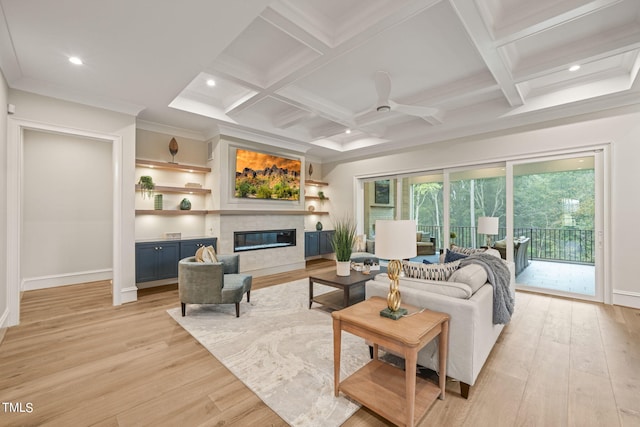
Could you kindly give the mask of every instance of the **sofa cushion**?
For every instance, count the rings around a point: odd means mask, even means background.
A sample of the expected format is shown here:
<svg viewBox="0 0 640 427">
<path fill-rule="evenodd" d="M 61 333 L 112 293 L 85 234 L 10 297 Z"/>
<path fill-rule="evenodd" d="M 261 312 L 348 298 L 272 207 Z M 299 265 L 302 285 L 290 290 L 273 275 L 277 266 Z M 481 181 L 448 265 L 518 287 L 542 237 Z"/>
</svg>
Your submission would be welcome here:
<svg viewBox="0 0 640 427">
<path fill-rule="evenodd" d="M 353 250 L 353 252 L 365 252 L 366 250 L 366 235 L 364 234 L 360 234 L 355 236 L 355 240 Z"/>
<path fill-rule="evenodd" d="M 443 263 L 447 263 L 460 260 L 467 257 L 469 255 L 451 251 L 447 249 L 443 260 Z"/>
<path fill-rule="evenodd" d="M 438 294 L 454 298 L 463 299 L 469 299 L 473 294 L 471 287 L 464 283 L 448 281 L 437 281 L 404 277 L 400 279 L 399 287 L 401 292 L 403 288 L 405 289 L 410 288 L 426 292 Z"/>
<path fill-rule="evenodd" d="M 484 268 L 477 264 L 471 264 L 455 270 L 447 281 L 467 284 L 471 289 L 472 294 L 482 287 L 487 281 L 487 274 Z"/>
<path fill-rule="evenodd" d="M 463 247 L 455 245 L 451 245 L 451 251 L 454 252 L 463 254 L 467 255 L 471 255 L 477 253 L 485 252 L 487 248 L 473 248 Z"/>
<path fill-rule="evenodd" d="M 459 261 L 442 264 L 425 264 L 421 262 L 417 262 L 403 261 L 403 270 L 406 277 L 440 281 L 446 281 L 459 266 Z"/>
</svg>

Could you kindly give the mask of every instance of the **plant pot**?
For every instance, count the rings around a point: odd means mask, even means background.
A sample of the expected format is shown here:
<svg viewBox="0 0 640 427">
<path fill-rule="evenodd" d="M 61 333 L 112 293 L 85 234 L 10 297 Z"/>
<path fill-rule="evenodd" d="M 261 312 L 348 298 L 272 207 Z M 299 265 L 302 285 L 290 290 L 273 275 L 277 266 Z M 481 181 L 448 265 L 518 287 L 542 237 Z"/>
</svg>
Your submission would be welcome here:
<svg viewBox="0 0 640 427">
<path fill-rule="evenodd" d="M 336 261 L 336 265 L 337 273 L 338 276 L 349 276 L 351 271 L 351 262 L 349 261 Z"/>
</svg>

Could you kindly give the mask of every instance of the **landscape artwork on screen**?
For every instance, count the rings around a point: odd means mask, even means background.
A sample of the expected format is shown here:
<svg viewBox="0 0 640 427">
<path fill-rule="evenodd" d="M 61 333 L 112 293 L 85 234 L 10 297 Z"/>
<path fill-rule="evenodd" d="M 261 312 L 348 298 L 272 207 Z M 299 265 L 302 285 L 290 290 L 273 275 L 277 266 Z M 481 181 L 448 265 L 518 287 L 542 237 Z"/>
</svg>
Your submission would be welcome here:
<svg viewBox="0 0 640 427">
<path fill-rule="evenodd" d="M 240 149 L 236 149 L 235 198 L 282 200 L 299 201 L 300 187 L 301 161 L 269 154 Z"/>
</svg>

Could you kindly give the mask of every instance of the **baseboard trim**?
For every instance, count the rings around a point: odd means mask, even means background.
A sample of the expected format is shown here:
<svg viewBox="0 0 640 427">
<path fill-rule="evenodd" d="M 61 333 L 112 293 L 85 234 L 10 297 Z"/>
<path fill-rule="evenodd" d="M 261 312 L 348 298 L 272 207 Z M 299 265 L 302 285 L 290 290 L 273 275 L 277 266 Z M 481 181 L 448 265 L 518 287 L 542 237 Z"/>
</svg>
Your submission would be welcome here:
<svg viewBox="0 0 640 427">
<path fill-rule="evenodd" d="M 113 277 L 113 269 L 105 269 L 103 270 L 99 270 L 80 272 L 69 273 L 65 274 L 45 276 L 23 279 L 21 289 L 24 291 L 49 288 L 53 287 L 84 283 L 105 280 L 111 280 Z"/>
<path fill-rule="evenodd" d="M 4 313 L 3 311 L 2 316 L 0 316 L 0 343 L 1 345 L 3 341 L 6 333 L 7 328 L 9 327 L 8 323 L 9 313 L 9 309 L 5 307 Z"/>
<path fill-rule="evenodd" d="M 130 287 L 124 288 L 120 290 L 121 299 L 121 303 L 126 303 L 133 302 L 137 301 L 137 294 L 138 288 L 135 286 Z"/>
<path fill-rule="evenodd" d="M 619 290 L 612 290 L 613 298 L 612 302 L 614 305 L 618 305 L 638 309 L 640 309 L 640 293 L 636 292 L 632 292 Z"/>
</svg>

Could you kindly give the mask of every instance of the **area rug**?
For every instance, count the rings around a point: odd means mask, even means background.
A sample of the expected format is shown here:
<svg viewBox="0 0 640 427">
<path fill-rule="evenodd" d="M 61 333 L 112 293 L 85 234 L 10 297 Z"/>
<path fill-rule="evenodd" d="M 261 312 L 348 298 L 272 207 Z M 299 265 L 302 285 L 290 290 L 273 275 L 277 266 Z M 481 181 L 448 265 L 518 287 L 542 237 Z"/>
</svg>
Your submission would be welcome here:
<svg viewBox="0 0 640 427">
<path fill-rule="evenodd" d="M 334 398 L 333 351 L 333 338 L 332 319 L 329 312 L 315 304 L 312 310 L 308 308 L 308 279 L 288 283 L 252 291 L 250 304 L 244 300 L 240 305 L 240 318 L 235 318 L 235 305 L 187 305 L 187 317 L 181 317 L 180 308 L 166 310 L 171 316 L 275 412 L 292 426 L 339 426 L 358 409 L 359 405 L 341 395 Z M 347 333 L 342 333 L 341 379 L 346 378 L 369 361 L 369 353 L 363 339 Z M 336 289 L 321 285 L 314 285 L 314 295 Z"/>
</svg>

